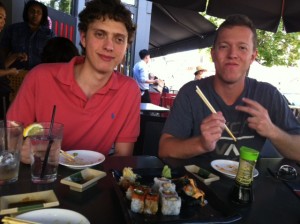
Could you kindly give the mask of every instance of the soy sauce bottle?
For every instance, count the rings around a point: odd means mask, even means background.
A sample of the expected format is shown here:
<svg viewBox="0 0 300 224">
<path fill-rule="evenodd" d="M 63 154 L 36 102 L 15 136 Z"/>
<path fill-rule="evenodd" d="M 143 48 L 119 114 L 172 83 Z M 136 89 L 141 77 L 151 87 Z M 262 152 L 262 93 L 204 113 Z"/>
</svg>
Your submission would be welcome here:
<svg viewBox="0 0 300 224">
<path fill-rule="evenodd" d="M 235 180 L 235 183 L 230 194 L 230 200 L 234 203 L 241 206 L 250 204 L 253 200 L 253 191 L 252 187 L 253 177 L 253 172 L 259 153 L 259 152 L 253 149 L 243 146 L 240 149 L 240 158 L 238 170 Z"/>
</svg>

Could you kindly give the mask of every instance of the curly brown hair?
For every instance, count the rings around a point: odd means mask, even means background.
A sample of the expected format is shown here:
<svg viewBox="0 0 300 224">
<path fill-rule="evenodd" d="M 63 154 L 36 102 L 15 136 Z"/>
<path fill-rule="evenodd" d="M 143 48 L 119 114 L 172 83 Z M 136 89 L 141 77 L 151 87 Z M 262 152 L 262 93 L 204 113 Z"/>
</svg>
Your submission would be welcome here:
<svg viewBox="0 0 300 224">
<path fill-rule="evenodd" d="M 78 28 L 80 32 L 87 32 L 88 26 L 91 23 L 96 20 L 104 20 L 107 18 L 114 20 L 118 22 L 124 23 L 125 26 L 128 33 L 128 41 L 127 39 L 128 44 L 132 44 L 136 28 L 136 27 L 133 23 L 131 16 L 131 12 L 118 0 L 93 0 L 86 3 L 86 8 L 79 13 L 79 21 Z"/>
</svg>

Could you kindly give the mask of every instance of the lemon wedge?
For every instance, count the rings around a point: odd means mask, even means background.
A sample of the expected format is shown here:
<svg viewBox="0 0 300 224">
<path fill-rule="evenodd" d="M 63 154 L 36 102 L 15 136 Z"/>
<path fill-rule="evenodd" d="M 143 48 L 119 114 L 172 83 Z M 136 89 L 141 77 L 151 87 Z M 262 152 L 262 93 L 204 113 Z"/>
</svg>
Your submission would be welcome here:
<svg viewBox="0 0 300 224">
<path fill-rule="evenodd" d="M 41 124 L 37 123 L 33 123 L 29 125 L 24 129 L 23 134 L 24 138 L 25 137 L 37 134 L 41 132 L 41 128 L 43 128 L 43 126 Z"/>
</svg>

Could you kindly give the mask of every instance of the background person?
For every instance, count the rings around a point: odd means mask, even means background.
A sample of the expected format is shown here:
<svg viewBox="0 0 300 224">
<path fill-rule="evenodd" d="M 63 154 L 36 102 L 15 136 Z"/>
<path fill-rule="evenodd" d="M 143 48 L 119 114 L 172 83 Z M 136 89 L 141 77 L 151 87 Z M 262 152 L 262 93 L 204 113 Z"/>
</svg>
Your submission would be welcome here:
<svg viewBox="0 0 300 224">
<path fill-rule="evenodd" d="M 141 93 L 141 102 L 144 103 L 151 103 L 151 101 L 149 91 L 149 84 L 158 84 L 158 79 L 150 79 L 149 77 L 149 73 L 150 75 L 148 64 L 150 61 L 150 53 L 145 49 L 144 49 L 139 52 L 139 55 L 141 60 L 134 65 L 133 72 L 133 77 L 137 82 L 139 86 Z"/>
<path fill-rule="evenodd" d="M 53 31 L 49 29 L 48 18 L 48 10 L 46 6 L 38 1 L 30 0 L 25 4 L 23 12 L 23 18 L 24 22 L 16 23 L 9 26 L 4 30 L 3 36 L 0 45 L 1 57 L 5 60 L 5 64 L 6 68 L 13 60 L 13 66 L 19 69 L 23 69 L 28 70 L 32 68 L 41 62 L 41 54 L 44 47 L 46 43 L 50 38 L 54 37 Z"/>
<path fill-rule="evenodd" d="M 52 107 L 56 104 L 56 111 L 55 122 L 64 124 L 64 134 L 62 142 L 62 149 L 66 150 L 75 149 L 83 149 L 97 151 L 107 156 L 114 144 L 114 155 L 121 156 L 132 155 L 135 142 L 139 134 L 140 120 L 140 91 L 135 80 L 114 70 L 122 61 L 128 47 L 132 42 L 136 28 L 131 19 L 131 12 L 118 0 L 93 0 L 86 3 L 86 7 L 79 15 L 79 28 L 81 44 L 85 49 L 85 57 L 75 57 L 68 63 L 41 64 L 29 71 L 24 80 L 18 94 L 9 109 L 7 116 L 10 119 L 23 122 L 25 127 L 34 122 L 51 120 Z M 22 162 L 30 163 L 30 151 L 26 140 L 21 153 Z"/>
<path fill-rule="evenodd" d="M 3 119 L 4 117 L 4 112 L 3 97 L 5 100 L 6 107 L 7 109 L 10 103 L 9 98 L 10 98 L 11 88 L 9 84 L 9 81 L 7 77 L 9 75 L 16 75 L 20 72 L 15 68 L 12 68 L 6 69 L 2 60 L 0 60 L 0 106 L 1 104 L 0 113 L 0 119 Z M 0 32 L 2 31 L 5 25 L 6 21 L 6 9 L 3 3 L 1 1 L 0 3 Z"/>
<path fill-rule="evenodd" d="M 207 71 L 204 67 L 200 66 L 198 66 L 197 65 L 196 70 L 194 74 L 195 76 L 195 80 L 199 80 L 203 78 L 203 74 Z"/>
<path fill-rule="evenodd" d="M 77 48 L 72 41 L 67 38 L 63 37 L 55 37 L 48 40 L 48 41 L 45 46 L 42 53 L 41 57 L 42 63 L 46 63 L 65 62 L 69 62 L 73 57 L 78 56 L 79 56 L 79 52 Z"/>
<path fill-rule="evenodd" d="M 287 158 L 300 161 L 300 126 L 281 93 L 272 85 L 247 77 L 247 73 L 251 64 L 257 56 L 257 39 L 256 30 L 253 24 L 245 15 L 232 15 L 227 18 L 217 31 L 211 54 L 215 67 L 215 75 L 200 80 L 189 82 L 181 88 L 175 100 L 174 104 L 165 124 L 160 141 L 159 157 L 191 158 L 195 156 L 204 155 L 212 158 L 223 157 L 238 159 L 240 146 L 246 146 L 260 151 L 267 139 L 276 147 L 281 155 Z M 196 92 L 196 85 L 200 88 L 217 112 L 213 115 Z M 236 143 L 224 130 L 225 122 L 237 139 Z"/>
</svg>

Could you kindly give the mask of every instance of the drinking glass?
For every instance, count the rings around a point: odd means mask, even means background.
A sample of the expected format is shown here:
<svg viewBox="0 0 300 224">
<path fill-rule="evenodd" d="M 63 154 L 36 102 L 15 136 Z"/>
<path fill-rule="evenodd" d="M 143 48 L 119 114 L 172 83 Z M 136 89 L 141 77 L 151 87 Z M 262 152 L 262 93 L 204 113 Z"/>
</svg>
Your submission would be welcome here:
<svg viewBox="0 0 300 224">
<path fill-rule="evenodd" d="M 59 162 L 59 156 L 61 148 L 61 144 L 63 136 L 63 128 L 64 128 L 63 124 L 57 123 L 53 123 L 52 130 L 50 130 L 51 122 L 39 122 L 43 128 L 39 128 L 34 135 L 29 136 L 30 142 L 30 149 L 32 154 L 31 171 L 31 176 L 32 182 L 37 183 L 50 183 L 55 181 L 57 177 L 57 173 Z"/>
<path fill-rule="evenodd" d="M 18 180 L 19 167 L 20 161 L 20 151 L 22 147 L 23 141 L 23 124 L 19 122 L 13 121 L 5 121 L 1 120 L 0 123 L 0 185 L 6 184 L 14 182 Z M 6 122 L 6 127 L 5 125 Z"/>
</svg>

